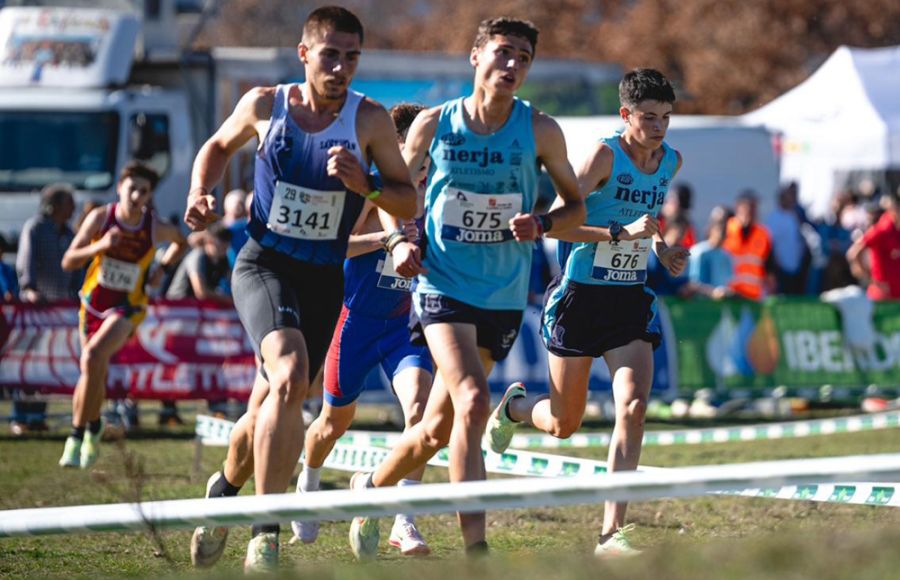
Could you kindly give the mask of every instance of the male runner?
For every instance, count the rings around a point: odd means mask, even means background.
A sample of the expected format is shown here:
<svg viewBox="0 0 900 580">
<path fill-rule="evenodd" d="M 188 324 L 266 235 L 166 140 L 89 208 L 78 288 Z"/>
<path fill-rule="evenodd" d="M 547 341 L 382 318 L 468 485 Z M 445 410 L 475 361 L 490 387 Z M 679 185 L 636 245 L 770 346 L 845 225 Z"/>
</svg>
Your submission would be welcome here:
<svg viewBox="0 0 900 580">
<path fill-rule="evenodd" d="M 667 247 L 660 234 L 657 217 L 669 184 L 681 165 L 681 155 L 663 142 L 675 99 L 674 91 L 665 76 L 653 69 L 638 69 L 625 75 L 619 87 L 624 132 L 599 141 L 578 173 L 579 186 L 589 193 L 586 200 L 588 215 L 585 225 L 552 235 L 560 239 L 561 274 L 546 289 L 542 335 L 549 352 L 550 394 L 527 398 L 523 384 L 513 383 L 492 415 L 487 435 L 492 451 L 500 453 L 508 447 L 516 425 L 524 421 L 556 437 L 567 438 L 580 427 L 586 403 L 591 366 L 594 358 L 604 356 L 613 380 L 616 420 L 608 457 L 610 471 L 634 470 L 639 463 L 646 406 L 652 382 L 653 362 L 652 349 L 659 345 L 661 336 L 652 326 L 656 313 L 655 294 L 645 286 L 647 257 L 651 247 L 671 274 L 679 275 L 686 265 L 688 251 L 680 247 Z M 607 502 L 601 535 L 595 553 L 599 555 L 633 552 L 623 532 L 626 503 Z"/>
<path fill-rule="evenodd" d="M 347 252 L 347 240 L 366 200 L 404 220 L 415 216 L 415 192 L 398 149 L 390 116 L 380 105 L 348 89 L 359 60 L 364 30 L 355 15 L 340 7 L 323 7 L 311 12 L 304 25 L 298 55 L 305 68 L 305 83 L 251 89 L 239 102 L 234 111 L 198 153 L 194 166 L 185 222 L 194 229 L 202 229 L 219 218 L 211 191 L 233 153 L 255 136 L 259 141 L 254 184 L 255 192 L 248 227 L 249 239 L 239 254 L 233 272 L 232 287 L 236 309 L 261 362 L 263 377 L 256 380 L 247 413 L 233 431 L 225 468 L 208 481 L 207 497 L 235 495 L 253 470 L 257 494 L 284 493 L 301 452 L 304 433 L 301 407 L 310 383 L 322 361 L 342 303 L 342 263 Z M 244 569 L 267 569 L 277 565 L 279 525 L 268 523 L 254 525 Z M 200 527 L 192 537 L 192 561 L 201 567 L 214 563 L 224 547 L 226 529 Z M 379 188 L 368 176 L 371 160 L 377 165 L 384 186 Z"/>
<path fill-rule="evenodd" d="M 81 373 L 73 397 L 73 427 L 59 462 L 59 466 L 88 468 L 96 462 L 99 452 L 102 405 L 105 397 L 107 373 L 110 359 L 119 351 L 145 317 L 148 300 L 145 287 L 158 244 L 171 243 L 160 261 L 163 267 L 176 263 L 188 246 L 177 226 L 160 221 L 151 207 L 152 193 L 159 180 L 158 174 L 146 166 L 130 162 L 122 169 L 117 186 L 119 201 L 96 208 L 87 216 L 62 259 L 62 269 L 69 271 L 80 270 L 90 261 L 80 295 L 81 303 L 79 312 L 81 349 L 80 362 Z"/>
<path fill-rule="evenodd" d="M 584 220 L 584 208 L 573 171 L 567 160 L 565 141 L 556 122 L 513 96 L 525 79 L 533 59 L 538 32 L 528 21 L 500 17 L 481 22 L 469 59 L 475 70 L 473 94 L 421 113 L 411 127 L 403 153 L 411 170 L 419 167 L 427 155 L 432 160 L 426 197 L 426 219 L 421 264 L 418 246 L 399 241 L 391 253 L 400 275 L 420 274 L 413 298 L 411 321 L 414 339 L 426 341 L 439 371 L 422 421 L 404 435 L 385 462 L 371 474 L 355 474 L 351 488 L 391 486 L 431 457 L 450 441 L 450 481 L 480 480 L 486 478 L 480 442 L 491 409 L 487 377 L 495 362 L 506 357 L 517 335 L 526 303 L 533 241 L 545 231 L 574 227 Z M 350 542 L 355 555 L 363 559 L 377 554 L 379 533 L 377 519 L 357 518 L 351 523 Z M 548 170 L 563 203 L 547 216 L 530 214 L 537 198 L 538 167 L 542 164 Z M 458 514 L 465 546 L 471 554 L 486 551 L 484 512 Z"/>
<path fill-rule="evenodd" d="M 420 421 L 432 382 L 432 362 L 426 346 L 411 345 L 408 323 L 411 301 L 411 280 L 398 275 L 388 254 L 381 247 L 389 232 L 384 232 L 373 206 L 367 204 L 349 241 L 348 258 L 344 263 L 344 305 L 326 359 L 324 370 L 324 402 L 322 410 L 307 432 L 304 463 L 297 485 L 297 493 L 318 491 L 320 470 L 337 441 L 348 429 L 355 415 L 356 402 L 363 389 L 366 376 L 379 365 L 391 380 L 394 391 L 401 403 L 407 430 Z M 405 555 L 428 555 L 430 549 L 420 534 L 411 515 L 398 514 L 392 529 L 390 543 Z M 409 126 L 424 107 L 413 105 L 398 105 L 390 109 L 401 148 Z M 319 521 L 297 521 L 292 524 L 296 536 L 305 543 L 315 542 L 319 529 Z M 424 465 L 397 483 L 402 486 L 419 484 L 424 470 Z M 426 164 L 412 180 L 419 185 L 419 199 L 424 200 L 424 182 L 427 171 Z M 419 234 L 414 221 L 406 234 L 414 240 Z"/>
</svg>

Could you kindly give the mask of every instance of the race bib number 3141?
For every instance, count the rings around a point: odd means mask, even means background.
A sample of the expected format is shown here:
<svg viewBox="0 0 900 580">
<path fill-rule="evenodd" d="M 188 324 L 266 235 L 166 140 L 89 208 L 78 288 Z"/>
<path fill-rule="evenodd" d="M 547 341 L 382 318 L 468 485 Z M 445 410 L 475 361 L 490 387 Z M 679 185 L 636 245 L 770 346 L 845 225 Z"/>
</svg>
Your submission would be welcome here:
<svg viewBox="0 0 900 580">
<path fill-rule="evenodd" d="M 453 188 L 448 188 L 445 193 L 446 198 L 443 210 L 441 236 L 444 240 L 451 240 L 464 243 L 497 243 L 512 240 L 513 236 L 509 228 L 509 220 L 522 210 L 522 193 L 492 194 L 476 194 Z"/>
<path fill-rule="evenodd" d="M 305 240 L 336 240 L 344 207 L 346 191 L 319 191 L 283 182 L 277 182 L 275 188 L 267 226 L 273 232 L 293 238 Z"/>
</svg>

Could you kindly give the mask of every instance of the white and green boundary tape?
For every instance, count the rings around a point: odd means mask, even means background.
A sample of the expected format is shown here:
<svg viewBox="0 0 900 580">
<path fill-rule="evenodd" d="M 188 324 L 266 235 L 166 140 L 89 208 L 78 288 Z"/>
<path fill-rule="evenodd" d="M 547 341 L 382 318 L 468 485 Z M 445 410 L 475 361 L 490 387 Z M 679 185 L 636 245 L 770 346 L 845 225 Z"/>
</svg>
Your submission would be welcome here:
<svg viewBox="0 0 900 580">
<path fill-rule="evenodd" d="M 716 443 L 786 439 L 840 433 L 852 433 L 900 427 L 900 409 L 881 413 L 821 419 L 739 426 L 667 431 L 653 431 L 645 433 L 643 446 L 664 446 L 686 444 Z M 610 433 L 592 433 L 576 434 L 567 439 L 560 439 L 544 434 L 518 434 L 513 437 L 511 447 L 519 449 L 550 448 L 588 448 L 609 446 Z M 197 417 L 196 433 L 202 444 L 211 446 L 228 444 L 228 437 L 234 424 L 229 421 L 201 415 Z M 400 438 L 399 432 L 348 431 L 339 442 L 349 445 L 380 447 L 391 447 Z"/>
<path fill-rule="evenodd" d="M 854 482 L 846 484 L 821 483 L 797 487 L 741 489 L 730 493 L 736 496 L 851 504 L 900 507 L 900 484 L 894 483 L 881 485 Z M 606 462 L 583 458 L 579 458 L 514 449 L 498 455 L 484 451 L 486 472 L 494 474 L 535 477 L 570 477 L 595 475 L 608 472 Z M 390 453 L 389 447 L 400 435 L 396 433 L 364 432 L 352 432 L 350 437 L 343 437 L 326 460 L 324 466 L 333 469 L 352 472 L 374 470 Z M 232 424 L 228 421 L 199 415 L 197 429 L 198 437 L 220 445 L 226 445 Z M 429 461 L 429 466 L 448 467 L 449 451 L 445 448 Z M 667 468 L 639 466 L 638 471 L 659 471 Z M 858 429 L 859 423 L 852 421 L 844 429 Z M 882 421 L 876 421 L 873 425 L 880 425 Z"/>
<path fill-rule="evenodd" d="M 803 486 L 823 482 L 900 480 L 900 454 L 875 455 L 677 468 L 644 472 L 616 472 L 602 477 L 526 478 L 357 490 L 324 491 L 310 494 L 295 493 L 208 499 L 195 499 L 15 510 L 0 511 L 0 537 L 31 535 L 138 530 L 150 525 L 160 529 L 191 528 L 200 525 L 241 525 L 260 521 L 319 520 L 345 520 L 357 516 L 391 516 L 397 513 L 413 514 L 479 511 L 490 509 L 527 508 L 599 503 L 605 501 L 635 501 L 669 497 L 691 497 L 710 493 L 750 488 L 779 489 L 788 486 Z"/>
</svg>

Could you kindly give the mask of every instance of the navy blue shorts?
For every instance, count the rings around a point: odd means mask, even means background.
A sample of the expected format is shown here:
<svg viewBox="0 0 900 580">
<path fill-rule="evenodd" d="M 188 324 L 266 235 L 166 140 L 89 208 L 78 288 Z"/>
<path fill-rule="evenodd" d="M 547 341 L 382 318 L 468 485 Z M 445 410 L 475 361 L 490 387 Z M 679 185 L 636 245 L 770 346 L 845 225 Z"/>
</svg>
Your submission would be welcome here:
<svg viewBox="0 0 900 580">
<path fill-rule="evenodd" d="M 324 373 L 324 397 L 329 406 L 340 407 L 353 403 L 362 393 L 367 375 L 375 368 L 380 365 L 390 380 L 406 368 L 416 367 L 433 373 L 433 365 L 427 347 L 412 345 L 406 316 L 385 319 L 368 317 L 356 314 L 344 306 L 334 332 L 326 358 Z"/>
<path fill-rule="evenodd" d="M 546 290 L 542 315 L 542 338 L 547 349 L 555 355 L 562 357 L 600 357 L 607 351 L 626 345 L 635 340 L 642 340 L 657 348 L 662 340 L 657 321 L 657 307 L 655 294 L 643 285 L 596 285 L 579 283 L 556 276 Z"/>
<path fill-rule="evenodd" d="M 415 293 L 413 297 L 413 307 L 410 316 L 409 327 L 413 344 L 425 345 L 424 327 L 436 323 L 463 323 L 476 326 L 477 346 L 489 350 L 494 361 L 500 361 L 507 357 L 519 333 L 522 321 L 523 312 L 519 310 L 491 310 L 475 307 L 444 295 Z"/>
</svg>

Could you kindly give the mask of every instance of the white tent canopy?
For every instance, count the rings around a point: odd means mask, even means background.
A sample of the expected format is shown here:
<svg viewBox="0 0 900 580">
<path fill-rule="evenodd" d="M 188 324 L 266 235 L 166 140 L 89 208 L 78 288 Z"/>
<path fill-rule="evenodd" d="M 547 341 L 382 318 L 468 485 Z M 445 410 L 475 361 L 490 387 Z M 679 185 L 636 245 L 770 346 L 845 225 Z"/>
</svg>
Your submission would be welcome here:
<svg viewBox="0 0 900 580">
<path fill-rule="evenodd" d="M 752 124 L 760 124 L 783 135 L 781 181 L 797 181 L 800 187 L 800 198 L 814 216 L 826 214 L 835 188 L 844 185 L 835 181 L 836 172 L 900 168 L 900 47 L 869 49 L 840 47 L 807 80 L 765 106 L 743 117 Z"/>
</svg>

